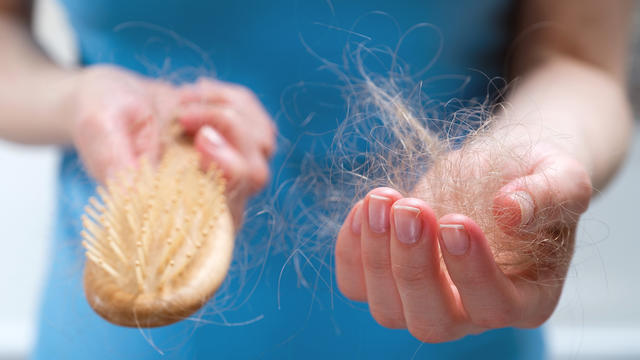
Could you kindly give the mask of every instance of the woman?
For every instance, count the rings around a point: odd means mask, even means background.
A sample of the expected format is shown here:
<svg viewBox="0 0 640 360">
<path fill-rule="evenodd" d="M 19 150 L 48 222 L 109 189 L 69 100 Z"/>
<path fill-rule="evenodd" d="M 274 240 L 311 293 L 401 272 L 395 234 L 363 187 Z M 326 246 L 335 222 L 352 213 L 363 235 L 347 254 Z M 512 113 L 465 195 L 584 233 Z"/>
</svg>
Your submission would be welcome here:
<svg viewBox="0 0 640 360">
<path fill-rule="evenodd" d="M 317 56 L 339 63 L 346 37 L 374 34 L 382 41 L 397 42 L 395 33 L 365 20 L 381 11 L 398 23 L 401 33 L 417 23 L 429 22 L 442 34 L 443 50 L 425 78 L 480 73 L 518 78 L 518 85 L 508 93 L 509 115 L 496 114 L 495 133 L 512 150 L 537 139 L 525 172 L 515 174 L 496 196 L 496 204 L 509 221 L 534 228 L 562 223 L 570 229 L 568 239 L 571 244 L 578 217 L 588 206 L 592 186 L 601 190 L 623 160 L 629 141 L 631 115 L 625 92 L 625 64 L 630 2 L 572 1 L 523 1 L 516 9 L 506 1 L 417 2 L 351 1 L 347 3 L 282 1 L 258 2 L 157 1 L 152 4 L 132 1 L 63 1 L 78 36 L 83 69 L 65 70 L 54 66 L 35 46 L 29 32 L 30 6 L 27 1 L 3 0 L 0 27 L 1 41 L 0 133 L 3 138 L 23 143 L 74 145 L 63 154 L 53 262 L 43 302 L 39 338 L 33 358 L 155 358 L 164 352 L 167 358 L 217 357 L 226 358 L 465 358 L 471 355 L 494 359 L 541 358 L 544 354 L 540 331 L 520 329 L 539 327 L 551 314 L 562 291 L 562 279 L 542 286 L 505 276 L 496 266 L 481 229 L 465 214 L 449 214 L 437 220 L 428 203 L 387 188 L 373 189 L 349 214 L 337 239 L 335 265 L 337 284 L 347 298 L 369 304 L 364 310 L 346 301 L 329 302 L 333 285 L 300 289 L 297 275 L 286 271 L 287 253 L 269 256 L 250 290 L 214 317 L 219 324 L 185 322 L 149 332 L 113 327 L 94 315 L 83 300 L 80 277 L 81 250 L 77 241 L 79 215 L 94 186 L 77 162 L 79 157 L 87 172 L 100 182 L 144 153 L 158 157 L 160 121 L 176 117 L 191 134 L 206 163 L 216 161 L 229 179 L 234 214 L 239 223 L 247 199 L 270 181 L 268 162 L 274 148 L 274 128 L 286 139 L 302 145 L 273 159 L 272 168 L 279 171 L 271 186 L 278 189 L 297 177 L 303 154 L 313 153 L 309 133 L 326 133 L 339 116 L 326 110 L 304 129 L 288 120 L 305 118 L 332 94 L 322 91 L 312 100 L 296 100 L 297 113 L 282 116 L 280 98 L 292 84 L 320 82 L 330 88 L 335 81 L 320 70 Z M 486 81 L 475 79 L 460 92 L 457 84 L 434 82 L 424 91 L 445 102 L 448 97 L 472 98 L 486 95 Z M 230 84 L 207 79 L 179 87 L 152 77 L 190 79 L 201 64 L 215 64 L 218 78 Z M 428 64 L 440 46 L 437 35 L 404 54 L 410 63 Z M 551 271 L 563 278 L 571 251 Z M 541 210 L 555 209 L 553 222 L 537 220 Z M 244 226 L 259 234 L 261 228 L 249 218 Z M 488 171 L 479 164 L 469 163 L 469 173 Z M 515 33 L 508 25 L 508 19 L 518 19 Z M 438 261 L 438 242 L 446 265 Z M 510 74 L 500 71 L 508 62 Z M 245 322 L 244 326 L 221 326 Z"/>
</svg>

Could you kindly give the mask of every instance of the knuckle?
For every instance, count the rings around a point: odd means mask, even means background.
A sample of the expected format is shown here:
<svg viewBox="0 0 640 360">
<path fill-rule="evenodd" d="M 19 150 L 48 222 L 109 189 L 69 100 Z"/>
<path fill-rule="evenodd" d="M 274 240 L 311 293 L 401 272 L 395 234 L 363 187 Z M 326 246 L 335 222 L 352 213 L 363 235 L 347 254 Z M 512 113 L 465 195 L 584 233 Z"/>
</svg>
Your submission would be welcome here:
<svg viewBox="0 0 640 360">
<path fill-rule="evenodd" d="M 203 100 L 211 101 L 218 104 L 228 104 L 232 102 L 234 97 L 233 96 L 231 85 L 223 82 L 206 77 L 200 77 L 194 87 L 194 89 Z"/>
<path fill-rule="evenodd" d="M 211 91 L 210 97 L 214 98 L 215 99 L 215 103 L 220 104 L 230 104 L 233 102 L 234 98 L 229 92 L 230 91 Z"/>
<path fill-rule="evenodd" d="M 238 100 L 244 100 L 242 101 L 250 100 L 254 100 L 255 97 L 253 91 L 252 91 L 247 87 L 243 85 L 237 84 L 230 84 L 230 89 Z"/>
<path fill-rule="evenodd" d="M 363 251 L 362 261 L 364 270 L 368 273 L 374 276 L 385 276 L 389 274 L 391 267 L 390 261 L 387 257 L 381 256 L 377 256 L 371 253 L 372 252 Z"/>
<path fill-rule="evenodd" d="M 591 179 L 585 168 L 576 160 L 572 158 L 565 158 L 558 172 L 561 177 L 571 179 L 570 186 L 567 190 L 566 198 L 567 200 L 566 204 L 561 204 L 563 208 L 569 210 L 571 213 L 579 215 L 586 211 L 589 205 L 593 190 Z"/>
<path fill-rule="evenodd" d="M 394 264 L 392 267 L 392 272 L 396 281 L 402 286 L 409 289 L 416 288 L 420 288 L 424 287 L 425 282 L 429 276 L 428 269 L 423 266 L 419 266 L 403 265 Z"/>
<path fill-rule="evenodd" d="M 205 92 L 209 92 L 214 91 L 220 88 L 220 86 L 222 83 L 216 80 L 206 76 L 200 76 L 197 80 L 195 84 L 196 87 L 201 91 Z"/>
<path fill-rule="evenodd" d="M 579 163 L 576 159 L 570 158 L 565 158 L 561 167 L 560 171 L 564 174 L 569 175 L 572 179 L 580 182 L 584 185 L 588 184 L 590 188 L 591 186 L 590 177 L 583 165 Z"/>
<path fill-rule="evenodd" d="M 231 126 L 237 116 L 237 112 L 231 107 L 224 106 L 219 108 L 212 109 L 213 117 L 217 118 L 217 120 L 226 126 Z"/>
<path fill-rule="evenodd" d="M 273 143 L 267 143 L 263 148 L 263 154 L 267 159 L 272 158 L 275 152 L 275 145 L 271 144 Z"/>
<path fill-rule="evenodd" d="M 537 314 L 531 318 L 524 321 L 520 324 L 517 325 L 524 328 L 536 328 L 541 326 L 550 318 L 553 313 L 552 309 L 551 311 L 544 311 Z"/>
<path fill-rule="evenodd" d="M 253 190 L 257 191 L 263 189 L 267 184 L 269 180 L 270 176 L 270 171 L 267 165 L 261 162 L 260 165 L 258 165 L 252 170 L 250 175 L 251 177 L 251 182 L 253 185 Z"/>
<path fill-rule="evenodd" d="M 453 326 L 449 324 L 439 324 L 435 326 L 417 325 L 411 324 L 408 329 L 411 335 L 422 342 L 429 343 L 439 343 L 451 341 L 461 337 L 453 332 Z"/>
<path fill-rule="evenodd" d="M 591 180 L 587 172 L 582 168 L 574 174 L 575 184 L 576 212 L 582 213 L 586 211 L 589 205 L 593 190 Z"/>
<path fill-rule="evenodd" d="M 495 329 L 507 327 L 513 324 L 514 320 L 517 316 L 516 311 L 513 310 L 513 308 L 500 308 L 502 309 L 486 310 L 480 311 L 476 314 L 470 314 L 473 323 L 483 328 Z"/>
<path fill-rule="evenodd" d="M 240 95 L 241 95 L 248 98 L 255 98 L 254 92 L 247 87 L 242 85 L 238 85 L 236 89 Z"/>
<path fill-rule="evenodd" d="M 275 151 L 276 146 L 275 143 L 275 137 L 271 134 L 264 138 L 262 147 L 263 149 L 263 154 L 268 158 L 272 157 Z"/>
<path fill-rule="evenodd" d="M 463 287 L 471 285 L 475 288 L 490 288 L 495 286 L 494 279 L 485 269 L 479 269 L 475 271 L 455 271 L 457 272 L 450 271 L 449 274 L 451 278 L 457 287 Z"/>
<path fill-rule="evenodd" d="M 378 324 L 386 328 L 395 329 L 400 329 L 405 327 L 404 314 L 400 311 L 396 311 L 382 310 L 376 307 L 370 306 L 370 311 L 372 316 Z"/>
</svg>

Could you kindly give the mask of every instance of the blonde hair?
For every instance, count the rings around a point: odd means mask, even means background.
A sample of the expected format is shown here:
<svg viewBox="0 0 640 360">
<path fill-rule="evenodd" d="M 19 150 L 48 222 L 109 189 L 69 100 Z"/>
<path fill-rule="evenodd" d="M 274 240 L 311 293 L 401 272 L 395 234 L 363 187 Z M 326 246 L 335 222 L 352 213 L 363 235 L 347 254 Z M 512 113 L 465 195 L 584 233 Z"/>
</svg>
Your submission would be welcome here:
<svg viewBox="0 0 640 360">
<path fill-rule="evenodd" d="M 498 95 L 466 101 L 456 99 L 443 103 L 431 99 L 422 89 L 422 83 L 397 71 L 380 74 L 369 73 L 359 64 L 356 76 L 348 76 L 343 72 L 338 73 L 347 83 L 345 94 L 348 112 L 345 120 L 340 123 L 331 143 L 327 149 L 327 158 L 320 164 L 310 156 L 303 163 L 303 171 L 292 188 L 315 194 L 312 207 L 305 210 L 313 213 L 314 224 L 305 224 L 319 240 L 310 242 L 305 234 L 294 245 L 294 251 L 322 250 L 323 245 L 332 244 L 349 209 L 375 187 L 385 186 L 394 188 L 404 195 L 425 200 L 433 209 L 437 216 L 453 213 L 461 213 L 471 218 L 480 225 L 486 235 L 497 262 L 505 273 L 526 278 L 533 281 L 558 280 L 547 271 L 567 267 L 573 247 L 572 236 L 573 229 L 568 225 L 544 226 L 550 211 L 536 208 L 536 230 L 529 230 L 524 224 L 507 227 L 500 217 L 505 216 L 494 204 L 496 196 L 503 186 L 515 179 L 513 174 L 526 175 L 530 149 L 519 147 L 516 151 L 505 143 L 505 139 L 494 135 L 494 120 L 497 114 L 508 117 L 508 104 L 502 101 L 506 88 L 498 91 Z M 535 139 L 531 139 L 529 144 L 534 145 Z"/>
</svg>

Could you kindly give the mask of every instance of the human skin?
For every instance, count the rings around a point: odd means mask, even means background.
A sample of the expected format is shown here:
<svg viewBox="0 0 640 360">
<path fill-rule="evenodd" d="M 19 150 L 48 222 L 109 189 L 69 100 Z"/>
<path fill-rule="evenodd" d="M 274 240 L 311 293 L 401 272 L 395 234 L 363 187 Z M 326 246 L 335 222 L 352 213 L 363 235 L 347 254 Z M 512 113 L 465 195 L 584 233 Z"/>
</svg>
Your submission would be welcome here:
<svg viewBox="0 0 640 360">
<path fill-rule="evenodd" d="M 631 122 L 624 81 L 630 2 L 529 0 L 521 5 L 520 35 L 513 47 L 512 76 L 519 79 L 508 95 L 509 110 L 495 114 L 494 137 L 502 139 L 501 152 L 524 147 L 533 150 L 525 168 L 496 193 L 494 204 L 508 222 L 524 223 L 531 228 L 554 226 L 554 222 L 537 223 L 539 209 L 555 209 L 554 219 L 574 231 L 580 214 L 587 208 L 593 186 L 600 190 L 619 166 L 628 147 Z M 0 95 L 0 138 L 31 144 L 75 144 L 88 170 L 101 181 L 145 152 L 155 158 L 161 149 L 158 132 L 163 121 L 175 117 L 196 137 L 196 147 L 204 153 L 205 163 L 215 161 L 222 166 L 240 205 L 269 178 L 266 162 L 273 148 L 273 130 L 270 118 L 247 89 L 203 79 L 198 86 L 175 87 L 108 66 L 66 71 L 52 64 L 35 45 L 28 30 L 29 16 L 27 1 L 0 0 Z M 373 316 L 383 327 L 408 328 L 417 339 L 430 342 L 450 341 L 468 334 L 506 326 L 535 327 L 546 321 L 555 307 L 562 289 L 563 280 L 544 286 L 502 272 L 496 264 L 482 229 L 466 214 L 447 214 L 437 219 L 419 186 L 410 199 L 389 188 L 374 189 L 352 208 L 339 234 L 336 246 L 336 275 L 341 291 L 351 299 L 368 302 Z M 548 278 L 564 278 L 569 258 L 547 274 Z M 488 171 L 474 162 L 464 163 L 471 175 Z M 477 151 L 497 151 L 490 145 Z M 234 213 L 241 217 L 242 206 L 237 206 Z M 251 103 L 247 110 L 236 104 Z M 570 232 L 568 241 L 572 243 L 575 232 Z M 103 149 L 113 149 L 105 158 Z M 517 195 L 526 193 L 531 199 Z"/>
<path fill-rule="evenodd" d="M 437 218 L 428 200 L 432 174 L 428 172 L 408 198 L 391 188 L 374 188 L 351 209 L 338 235 L 335 252 L 337 282 L 342 293 L 352 300 L 368 302 L 371 314 L 382 326 L 393 328 L 406 328 L 419 340 L 432 343 L 455 340 L 466 335 L 509 326 L 527 328 L 538 327 L 550 317 L 558 302 L 572 253 L 578 219 L 587 208 L 594 188 L 602 190 L 623 160 L 630 141 L 632 118 L 625 88 L 626 53 L 632 2 L 580 1 L 529 0 L 521 4 L 519 20 L 519 33 L 513 46 L 512 72 L 516 81 L 508 93 L 503 109 L 494 115 L 491 137 L 500 141 L 484 141 L 448 155 L 445 161 L 458 157 L 462 176 L 471 179 L 490 176 L 491 168 L 467 156 L 469 147 L 476 153 L 518 154 L 518 165 L 508 178 L 495 179 L 505 184 L 493 196 L 493 210 L 498 224 L 511 243 L 524 242 L 531 232 L 566 230 L 558 240 L 567 251 L 551 268 L 531 276 L 524 270 L 517 273 L 505 272 L 497 263 L 486 234 L 472 218 L 460 213 L 443 214 Z M 505 168 L 511 159 L 506 156 Z"/>
<path fill-rule="evenodd" d="M 4 110 L 0 118 L 0 137 L 12 141 L 30 144 L 54 144 L 75 146 L 88 172 L 101 183 L 126 167 L 135 166 L 142 154 L 157 162 L 166 141 L 163 137 L 168 123 L 177 120 L 185 132 L 193 136 L 195 146 L 202 154 L 201 160 L 203 169 L 215 162 L 227 179 L 227 196 L 236 224 L 240 224 L 247 198 L 264 187 L 269 177 L 268 162 L 275 148 L 275 125 L 255 95 L 245 87 L 201 77 L 196 83 L 177 86 L 158 80 L 144 77 L 118 67 L 102 65 L 70 70 L 58 67 L 45 56 L 33 41 L 29 29 L 30 14 L 28 1 L 0 1 L 0 35 L 2 39 L 0 62 L 0 108 Z"/>
</svg>

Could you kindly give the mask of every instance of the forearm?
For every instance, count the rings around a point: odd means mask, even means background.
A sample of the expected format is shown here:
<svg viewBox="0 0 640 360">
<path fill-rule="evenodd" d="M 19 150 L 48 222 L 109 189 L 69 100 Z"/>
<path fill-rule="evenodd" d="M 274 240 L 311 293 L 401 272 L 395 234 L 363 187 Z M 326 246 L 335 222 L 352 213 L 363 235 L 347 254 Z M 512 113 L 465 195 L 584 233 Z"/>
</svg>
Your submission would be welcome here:
<svg viewBox="0 0 640 360">
<path fill-rule="evenodd" d="M 512 48 L 511 66 L 515 81 L 505 103 L 505 111 L 499 112 L 497 124 L 508 140 L 536 142 L 541 141 L 549 142 L 566 151 L 582 164 L 590 175 L 593 186 L 600 190 L 614 174 L 624 158 L 630 141 L 632 122 L 632 115 L 626 92 L 627 61 L 629 37 L 631 27 L 632 1 L 570 0 L 522 0 L 518 18 L 518 32 Z"/>
<path fill-rule="evenodd" d="M 623 160 L 631 139 L 632 115 L 624 84 L 609 73 L 587 63 L 565 56 L 555 55 L 526 72 L 521 78 L 517 79 L 512 90 L 507 98 L 504 109 L 497 117 L 496 125 L 499 133 L 511 141 L 519 142 L 525 145 L 534 142 L 544 141 L 560 147 L 576 158 L 587 170 L 596 189 L 602 188 L 612 176 Z"/>
<path fill-rule="evenodd" d="M 67 144 L 72 142 L 68 125 L 73 105 L 73 94 L 76 76 L 76 71 L 62 69 L 51 62 L 35 43 L 31 36 L 28 22 L 0 13 L 0 83 L 0 137 L 12 141 L 33 144 Z"/>
</svg>

